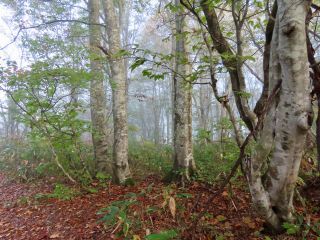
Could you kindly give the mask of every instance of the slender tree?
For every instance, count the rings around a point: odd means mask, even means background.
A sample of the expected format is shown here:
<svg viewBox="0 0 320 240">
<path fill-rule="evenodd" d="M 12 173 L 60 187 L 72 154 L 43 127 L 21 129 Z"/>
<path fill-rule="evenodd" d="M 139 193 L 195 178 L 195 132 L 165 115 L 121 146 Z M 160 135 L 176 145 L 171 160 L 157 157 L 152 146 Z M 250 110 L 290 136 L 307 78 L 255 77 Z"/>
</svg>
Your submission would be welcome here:
<svg viewBox="0 0 320 240">
<path fill-rule="evenodd" d="M 92 135 L 94 151 L 95 161 L 95 165 L 94 169 L 97 171 L 106 171 L 111 173 L 111 164 L 107 154 L 108 148 L 108 140 L 107 117 L 107 113 L 106 96 L 104 84 L 103 68 L 102 59 L 102 55 L 99 47 L 101 43 L 101 33 L 99 24 L 100 2 L 99 0 L 89 0 L 90 44 L 90 61 L 91 71 L 90 94 L 91 113 L 92 125 Z"/>
<path fill-rule="evenodd" d="M 190 176 L 195 170 L 195 164 L 193 156 L 192 143 L 192 120 L 191 113 L 192 99 L 191 95 L 192 91 L 192 84 L 188 80 L 188 74 L 190 74 L 191 68 L 186 50 L 186 41 L 183 35 L 186 25 L 186 21 L 185 19 L 186 15 L 180 12 L 175 14 L 175 26 L 176 30 L 175 35 L 175 70 L 173 78 L 173 112 L 174 126 L 173 133 L 174 155 L 174 169 L 181 177 L 182 185 L 186 181 L 190 180 Z M 179 0 L 175 0 L 176 6 L 180 6 Z"/>
<path fill-rule="evenodd" d="M 125 62 L 123 58 L 118 55 L 121 49 L 121 42 L 119 18 L 116 13 L 116 9 L 113 2 L 114 1 L 106 0 L 104 2 L 105 18 L 107 27 L 106 27 L 108 39 L 108 58 L 111 71 L 110 82 L 112 87 L 113 107 L 114 135 L 113 158 L 113 164 L 115 181 L 118 183 L 123 183 L 131 176 L 128 160 L 128 132 L 127 109 L 126 73 Z"/>
<path fill-rule="evenodd" d="M 212 48 L 220 54 L 223 65 L 225 66 L 229 74 L 232 87 L 236 103 L 240 116 L 245 123 L 249 130 L 253 130 L 256 123 L 256 114 L 249 108 L 248 99 L 245 93 L 247 92 L 245 78 L 242 67 L 243 65 L 243 51 L 242 30 L 247 16 L 249 4 L 248 0 L 244 1 L 232 1 L 232 12 L 236 33 L 236 40 L 237 42 L 236 51 L 234 51 L 224 35 L 221 29 L 220 23 L 214 7 L 214 2 L 203 0 L 199 1 L 207 22 L 208 29 L 212 42 Z M 183 4 L 197 15 L 193 7 L 189 4 L 182 0 Z M 243 8 L 238 6 L 243 3 Z M 236 9 L 241 9 L 238 13 Z"/>
</svg>

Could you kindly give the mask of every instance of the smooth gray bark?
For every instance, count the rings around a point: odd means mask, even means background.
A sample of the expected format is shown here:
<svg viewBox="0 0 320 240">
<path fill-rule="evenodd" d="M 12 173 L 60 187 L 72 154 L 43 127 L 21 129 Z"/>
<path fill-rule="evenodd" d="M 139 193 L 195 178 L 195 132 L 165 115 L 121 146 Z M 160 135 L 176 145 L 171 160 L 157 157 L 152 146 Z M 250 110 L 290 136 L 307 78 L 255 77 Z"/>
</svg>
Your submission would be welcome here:
<svg viewBox="0 0 320 240">
<path fill-rule="evenodd" d="M 264 122 L 264 126 L 252 157 L 248 179 L 253 201 L 259 212 L 273 229 L 278 231 L 282 228 L 281 224 L 285 221 L 292 221 L 294 209 L 293 204 L 293 196 L 303 150 L 306 134 L 312 123 L 312 111 L 310 97 L 310 85 L 306 41 L 305 26 L 305 22 L 309 1 L 301 1 L 293 3 L 289 0 L 278 0 L 278 10 L 271 44 L 269 74 L 269 94 L 280 81 L 282 83 L 278 94 L 274 100 Z M 266 173 L 264 173 L 266 161 L 271 152 L 270 161 Z M 266 181 L 261 180 L 264 174 L 266 177 Z"/>
<path fill-rule="evenodd" d="M 112 87 L 113 107 L 114 135 L 113 158 L 113 163 L 114 177 L 116 182 L 122 184 L 131 176 L 128 160 L 128 131 L 127 108 L 126 73 L 125 62 L 123 58 L 116 55 L 121 49 L 120 26 L 119 21 L 113 1 L 105 0 L 104 5 L 105 14 L 109 47 L 109 56 L 108 58 L 111 71 L 111 76 L 110 83 Z"/>
<path fill-rule="evenodd" d="M 173 114 L 174 126 L 173 133 L 174 155 L 174 170 L 180 174 L 182 184 L 190 180 L 190 176 L 195 170 L 195 164 L 193 156 L 192 143 L 192 118 L 191 114 L 192 98 L 191 94 L 192 90 L 192 84 L 188 82 L 187 76 L 191 73 L 191 68 L 186 51 L 186 43 L 183 35 L 182 37 L 185 26 L 185 14 L 179 13 L 175 15 L 176 31 L 176 36 L 175 40 L 176 44 L 175 50 L 176 50 L 174 81 L 173 82 Z M 179 0 L 176 0 L 174 4 L 179 5 Z"/>
<path fill-rule="evenodd" d="M 94 152 L 95 162 L 95 171 L 100 171 L 105 172 L 112 173 L 111 169 L 111 164 L 110 160 L 107 155 L 108 151 L 108 140 L 107 117 L 107 111 L 106 96 L 103 77 L 103 70 L 102 55 L 99 47 L 101 43 L 101 35 L 100 26 L 94 24 L 99 23 L 100 0 L 89 0 L 89 11 L 90 33 L 90 65 L 91 71 L 90 94 L 91 117 L 92 123 L 92 136 Z"/>
</svg>

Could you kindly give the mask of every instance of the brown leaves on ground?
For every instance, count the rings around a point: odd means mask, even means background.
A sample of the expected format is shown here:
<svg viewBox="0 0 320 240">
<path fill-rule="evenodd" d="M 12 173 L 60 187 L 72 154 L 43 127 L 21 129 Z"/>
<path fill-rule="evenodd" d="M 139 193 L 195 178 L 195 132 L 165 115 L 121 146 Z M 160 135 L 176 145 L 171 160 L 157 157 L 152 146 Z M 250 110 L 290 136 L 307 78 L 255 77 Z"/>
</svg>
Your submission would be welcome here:
<svg viewBox="0 0 320 240">
<path fill-rule="evenodd" d="M 255 213 L 252 206 L 249 193 L 241 187 L 233 187 L 233 189 L 227 189 L 209 203 L 210 195 L 208 187 L 200 183 L 195 183 L 184 189 L 179 189 L 175 185 L 165 186 L 157 176 L 151 176 L 134 186 L 127 187 L 112 185 L 105 189 L 100 189 L 98 193 L 81 195 L 66 201 L 55 199 L 46 199 L 38 200 L 34 198 L 35 194 L 52 192 L 54 186 L 44 182 L 40 182 L 36 185 L 9 182 L 4 175 L 0 173 L 0 239 L 28 240 L 53 239 L 124 239 L 123 230 L 129 239 L 145 239 L 146 235 L 172 229 L 178 230 L 179 235 L 178 239 L 191 239 L 192 235 L 196 239 L 266 239 L 258 232 L 262 229 L 263 221 Z M 99 210 L 108 206 L 116 201 L 127 199 L 130 194 L 136 196 L 136 202 L 128 207 L 126 214 L 130 222 L 126 223 L 123 218 L 117 217 L 115 225 L 108 226 L 98 221 L 102 216 L 96 214 Z M 190 228 L 197 214 L 202 211 L 206 212 L 200 220 L 198 228 L 194 231 Z M 310 219 L 320 219 L 319 213 L 314 212 Z M 294 237 L 285 236 L 276 239 L 295 239 Z M 211 192 L 217 191 L 211 188 Z"/>
</svg>

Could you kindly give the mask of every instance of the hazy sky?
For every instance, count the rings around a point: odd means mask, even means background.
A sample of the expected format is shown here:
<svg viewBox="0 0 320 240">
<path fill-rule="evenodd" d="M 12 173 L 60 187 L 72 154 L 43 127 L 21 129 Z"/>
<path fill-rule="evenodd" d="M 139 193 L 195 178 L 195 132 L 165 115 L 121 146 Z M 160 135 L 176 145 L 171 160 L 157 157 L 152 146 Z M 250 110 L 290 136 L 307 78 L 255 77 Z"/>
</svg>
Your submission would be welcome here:
<svg viewBox="0 0 320 240">
<path fill-rule="evenodd" d="M 9 9 L 5 7 L 1 6 L 0 7 L 0 48 L 1 48 L 7 44 L 12 41 L 17 31 L 17 29 L 10 28 L 10 21 L 13 14 L 13 12 Z M 18 47 L 17 48 L 17 43 L 14 43 L 2 50 L 0 50 L 0 67 L 5 66 L 6 60 L 13 60 L 17 61 L 18 65 L 19 63 L 20 65 L 21 53 Z M 5 95 L 1 90 L 0 92 L 0 100 L 4 100 L 5 96 Z"/>
<path fill-rule="evenodd" d="M 14 13 L 9 9 L 5 7 L 1 6 L 0 9 L 0 48 L 1 48 L 12 41 L 18 30 L 13 27 L 10 27 L 10 21 Z M 0 64 L 2 65 L 4 60 L 8 59 L 17 61 L 18 64 L 20 64 L 21 54 L 21 52 L 17 46 L 17 43 L 14 43 L 2 50 L 0 50 L 0 60 L 1 60 Z"/>
</svg>

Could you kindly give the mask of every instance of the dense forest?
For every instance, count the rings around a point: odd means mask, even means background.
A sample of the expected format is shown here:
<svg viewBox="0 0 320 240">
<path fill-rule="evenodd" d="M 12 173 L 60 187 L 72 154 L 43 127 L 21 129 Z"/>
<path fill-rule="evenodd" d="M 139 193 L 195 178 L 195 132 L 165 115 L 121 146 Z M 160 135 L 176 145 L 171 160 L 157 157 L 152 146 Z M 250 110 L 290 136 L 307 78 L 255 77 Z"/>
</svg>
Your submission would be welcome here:
<svg viewBox="0 0 320 240">
<path fill-rule="evenodd" d="M 316 0 L 61 0 L 0 0 L 0 196 L 0 239 L 130 239 L 135 240 L 204 239 L 320 239 L 320 64 L 319 60 L 320 32 L 319 22 L 320 2 Z"/>
</svg>

